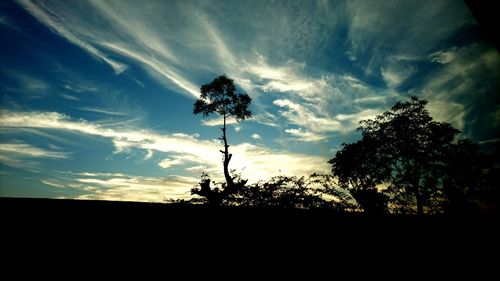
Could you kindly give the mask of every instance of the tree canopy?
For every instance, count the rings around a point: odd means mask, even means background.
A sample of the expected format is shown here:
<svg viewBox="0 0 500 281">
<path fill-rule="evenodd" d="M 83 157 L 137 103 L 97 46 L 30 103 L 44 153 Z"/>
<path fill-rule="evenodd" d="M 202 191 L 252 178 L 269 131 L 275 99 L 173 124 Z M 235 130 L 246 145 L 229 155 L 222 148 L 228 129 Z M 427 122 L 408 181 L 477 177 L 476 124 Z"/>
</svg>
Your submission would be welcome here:
<svg viewBox="0 0 500 281">
<path fill-rule="evenodd" d="M 252 117 L 252 113 L 248 108 L 251 102 L 251 98 L 245 93 L 236 94 L 236 88 L 233 80 L 225 75 L 221 75 L 213 80 L 211 83 L 203 85 L 200 90 L 201 92 L 200 98 L 196 100 L 193 106 L 193 114 L 202 114 L 205 118 L 213 113 L 217 113 L 223 117 L 224 119 L 232 117 L 239 121 Z"/>
<path fill-rule="evenodd" d="M 357 197 L 364 196 L 369 192 L 372 198 L 363 206 L 366 210 L 375 206 L 383 207 L 385 198 L 377 193 L 387 194 L 393 206 L 405 212 L 414 211 L 419 214 L 431 211 L 438 194 L 442 193 L 442 186 L 441 182 L 445 174 L 446 160 L 453 146 L 452 142 L 459 131 L 453 128 L 449 124 L 434 121 L 425 107 L 428 102 L 413 96 L 409 102 L 398 102 L 388 111 L 378 116 L 373 120 L 364 120 L 358 129 L 362 134 L 362 139 L 354 144 L 344 144 L 343 149 L 338 152 L 334 158 L 329 161 L 332 165 L 332 173 L 339 177 L 339 181 L 352 191 L 354 197 L 360 192 Z M 362 200 L 358 200 L 362 206 Z"/>
</svg>

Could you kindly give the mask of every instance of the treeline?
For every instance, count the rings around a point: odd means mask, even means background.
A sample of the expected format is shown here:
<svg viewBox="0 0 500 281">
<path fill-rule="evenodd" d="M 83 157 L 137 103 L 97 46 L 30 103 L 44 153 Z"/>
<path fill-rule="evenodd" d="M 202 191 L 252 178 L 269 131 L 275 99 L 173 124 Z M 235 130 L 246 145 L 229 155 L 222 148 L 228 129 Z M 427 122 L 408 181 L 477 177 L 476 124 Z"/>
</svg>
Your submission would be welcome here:
<svg viewBox="0 0 500 281">
<path fill-rule="evenodd" d="M 371 120 L 362 120 L 358 129 L 362 138 L 355 143 L 345 144 L 328 162 L 332 167 L 331 174 L 314 174 L 308 177 L 295 177 L 279 176 L 250 185 L 233 171 L 229 172 L 229 162 L 232 156 L 229 152 L 226 134 L 226 118 L 231 117 L 241 120 L 252 117 L 248 107 L 251 101 L 247 94 L 236 94 L 232 79 L 220 75 L 211 83 L 201 87 L 202 97 L 194 104 L 194 113 L 206 116 L 212 113 L 220 114 L 224 121 L 221 138 L 224 142 L 223 165 L 226 182 L 213 182 L 207 174 L 203 174 L 199 186 L 192 189 L 192 194 L 200 196 L 187 201 L 169 201 L 177 203 L 202 203 L 214 205 L 285 208 L 326 208 L 346 212 L 422 214 L 463 214 L 496 213 L 500 168 L 498 164 L 498 145 L 488 153 L 483 152 L 478 145 L 467 139 L 458 139 L 460 131 L 446 123 L 434 121 L 425 107 L 428 102 L 413 96 L 408 102 L 398 102 L 389 110 Z"/>
</svg>

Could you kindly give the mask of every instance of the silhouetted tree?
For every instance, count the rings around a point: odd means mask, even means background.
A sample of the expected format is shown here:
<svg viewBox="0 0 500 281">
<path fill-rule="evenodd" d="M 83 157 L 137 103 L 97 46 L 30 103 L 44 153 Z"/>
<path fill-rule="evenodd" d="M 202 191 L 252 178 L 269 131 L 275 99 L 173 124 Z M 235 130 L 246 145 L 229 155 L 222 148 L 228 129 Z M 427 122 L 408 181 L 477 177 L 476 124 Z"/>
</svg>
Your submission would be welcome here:
<svg viewBox="0 0 500 281">
<path fill-rule="evenodd" d="M 374 147 L 377 147 L 376 140 L 370 137 L 367 137 L 355 143 L 351 144 L 343 144 L 343 149 L 337 152 L 335 157 L 328 162 L 333 165 L 332 171 L 334 175 L 338 177 L 339 184 L 343 189 L 347 189 L 363 210 L 368 213 L 383 213 L 387 212 L 387 205 L 388 197 L 377 190 L 377 186 L 383 183 L 390 175 L 390 170 L 388 166 L 384 165 L 386 161 L 386 155 L 373 153 Z"/>
<path fill-rule="evenodd" d="M 202 114 L 204 118 L 216 112 L 223 118 L 222 135 L 219 139 L 223 141 L 224 145 L 224 150 L 220 150 L 223 156 L 223 165 L 224 175 L 226 182 L 222 190 L 210 188 L 210 179 L 207 175 L 203 176 L 199 188 L 192 189 L 192 193 L 205 197 L 212 204 L 220 205 L 222 200 L 242 186 L 247 182 L 241 181 L 235 183 L 234 179 L 229 172 L 229 163 L 233 155 L 229 153 L 229 147 L 227 139 L 226 124 L 228 118 L 233 118 L 238 122 L 251 117 L 252 113 L 248 108 L 251 102 L 251 98 L 245 93 L 236 94 L 236 88 L 233 81 L 225 75 L 221 75 L 208 84 L 202 85 L 200 99 L 196 100 L 193 106 L 193 114 Z"/>
<path fill-rule="evenodd" d="M 449 124 L 433 121 L 425 107 L 428 102 L 413 96 L 409 102 L 398 102 L 390 110 L 378 116 L 373 120 L 363 120 L 358 130 L 362 132 L 362 139 L 354 144 L 346 145 L 328 162 L 332 164 L 332 173 L 339 177 L 341 182 L 346 183 L 354 190 L 353 196 L 360 198 L 360 194 L 356 195 L 356 190 L 364 190 L 363 199 L 373 197 L 364 203 L 358 201 L 364 208 L 379 207 L 385 199 L 377 194 L 376 189 L 382 187 L 386 188 L 385 193 L 390 195 L 390 201 L 407 211 L 416 206 L 416 213 L 422 214 L 430 199 L 440 192 L 440 182 L 445 174 L 446 158 L 452 145 L 452 141 L 459 131 L 453 128 Z M 367 189 L 372 195 L 366 194 Z"/>
</svg>

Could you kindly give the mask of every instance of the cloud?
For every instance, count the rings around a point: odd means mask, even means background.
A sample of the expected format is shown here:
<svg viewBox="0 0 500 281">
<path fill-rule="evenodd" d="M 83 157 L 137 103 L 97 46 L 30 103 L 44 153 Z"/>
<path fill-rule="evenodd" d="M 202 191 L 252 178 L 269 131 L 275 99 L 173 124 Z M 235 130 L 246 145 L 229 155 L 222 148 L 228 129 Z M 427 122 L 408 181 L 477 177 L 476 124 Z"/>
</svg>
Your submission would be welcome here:
<svg viewBox="0 0 500 281">
<path fill-rule="evenodd" d="M 217 178 L 222 178 L 222 168 L 220 151 L 221 145 L 218 141 L 200 140 L 197 135 L 175 134 L 159 134 L 149 130 L 139 130 L 132 128 L 128 129 L 110 128 L 83 120 L 73 120 L 67 116 L 56 112 L 18 112 L 2 110 L 0 116 L 2 116 L 0 126 L 4 128 L 17 129 L 33 128 L 66 131 L 95 136 L 111 139 L 115 147 L 115 153 L 122 153 L 134 148 L 149 152 L 153 151 L 175 155 L 159 163 L 166 168 L 183 165 L 186 169 L 190 165 L 198 166 L 202 164 Z M 327 159 L 319 156 L 309 156 L 298 153 L 283 151 L 243 143 L 231 145 L 231 152 L 234 156 L 230 167 L 244 172 L 244 176 L 252 182 L 273 176 L 277 172 L 288 172 L 295 175 L 305 175 L 315 172 L 325 170 Z"/>
<path fill-rule="evenodd" d="M 208 171 L 208 167 L 204 165 L 198 165 L 196 166 L 192 166 L 185 169 L 188 172 L 197 174 L 201 174 L 202 172 L 206 172 Z"/>
<path fill-rule="evenodd" d="M 47 91 L 51 88 L 49 83 L 30 74 L 20 71 L 9 69 L 0 68 L 0 74 L 3 76 L 12 80 L 16 86 L 12 87 L 2 85 L 4 89 L 11 91 L 17 92 L 32 98 L 39 98 L 43 96 L 41 94 L 48 92 Z"/>
<path fill-rule="evenodd" d="M 464 119 L 465 113 L 463 105 L 455 102 L 443 101 L 430 101 L 427 106 L 427 108 L 432 117 L 437 121 L 446 122 L 452 125 L 455 129 L 463 130 L 464 126 Z"/>
<path fill-rule="evenodd" d="M 50 158 L 48 159 L 66 159 L 69 157 L 69 153 L 58 151 L 49 150 L 33 146 L 28 144 L 22 143 L 0 143 L 0 162 L 1 162 L 12 167 L 16 167 L 20 168 L 27 167 L 33 167 L 39 164 L 32 159 Z"/>
<path fill-rule="evenodd" d="M 414 90 L 420 93 L 422 97 L 429 100 L 429 110 L 434 118 L 451 124 L 457 128 L 463 130 L 464 135 L 475 140 L 480 140 L 496 138 L 499 127 L 494 121 L 497 110 L 500 75 L 500 56 L 497 50 L 482 44 L 470 44 L 459 49 L 455 58 L 447 63 L 441 65 L 426 76 L 422 84 Z"/>
<path fill-rule="evenodd" d="M 142 66 L 156 78 L 162 84 L 173 87 L 183 93 L 187 92 L 193 97 L 199 97 L 198 87 L 187 79 L 175 65 L 179 65 L 179 56 L 171 51 L 168 44 L 170 38 L 163 38 L 159 36 L 163 31 L 165 26 L 160 23 L 156 24 L 151 20 L 144 18 L 144 14 L 137 11 L 138 7 L 132 3 L 122 2 L 106 2 L 99 1 L 81 2 L 73 5 L 62 2 L 47 2 L 41 1 L 33 2 L 29 0 L 19 0 L 18 2 L 30 13 L 42 23 L 61 36 L 90 54 L 110 65 L 117 74 L 122 73 L 128 66 L 118 60 L 109 51 L 119 54 Z M 127 19 L 123 18 L 123 14 L 127 14 Z M 150 2 L 147 6 L 157 4 Z M 165 84 L 165 77 L 169 83 Z"/>
<path fill-rule="evenodd" d="M 108 59 L 118 60 L 122 57 L 132 64 L 140 65 L 154 78 L 165 86 L 194 98 L 199 96 L 199 82 L 193 81 L 210 73 L 227 73 L 252 97 L 255 116 L 252 121 L 274 127 L 278 125 L 265 100 L 264 94 L 287 93 L 294 96 L 287 98 L 297 103 L 308 102 L 307 109 L 322 118 L 338 113 L 347 99 L 344 89 L 337 85 L 339 81 L 357 91 L 367 92 L 366 84 L 350 75 L 338 75 L 320 70 L 311 75 L 312 68 L 302 61 L 294 60 L 298 51 L 311 54 L 328 39 L 329 29 L 340 20 L 328 13 L 342 14 L 343 5 L 324 8 L 331 5 L 305 5 L 290 3 L 279 6 L 268 4 L 259 7 L 245 8 L 249 3 L 238 5 L 228 4 L 235 13 L 229 15 L 217 5 L 197 5 L 195 10 L 192 3 L 172 3 L 167 10 L 161 2 L 152 1 L 139 7 L 132 2 L 114 1 L 92 1 L 71 5 L 63 3 L 30 2 L 26 0 L 22 4 L 43 23 L 71 41 L 91 53 L 95 50 Z M 251 44 L 242 48 L 239 38 L 233 35 L 241 33 L 241 25 L 235 30 L 226 24 L 227 17 L 235 19 L 244 18 L 239 23 L 245 26 L 249 32 L 244 35 L 259 34 L 259 38 L 267 38 L 278 45 L 290 56 L 280 57 L 271 62 L 259 52 L 263 52 L 269 59 L 271 50 L 260 40 L 248 40 Z M 263 14 L 267 13 L 271 7 L 280 13 L 271 15 L 261 24 Z M 209 120 L 202 123 L 207 126 L 218 125 L 215 121 Z M 297 8 L 305 13 L 297 13 Z M 271 30 L 267 26 L 276 27 Z"/>
<path fill-rule="evenodd" d="M 61 97 L 67 100 L 76 101 L 80 101 L 80 99 L 72 95 L 64 94 L 60 94 L 60 98 Z"/>
<path fill-rule="evenodd" d="M 287 110 L 280 111 L 281 115 L 287 119 L 289 123 L 308 128 L 313 132 L 318 133 L 341 131 L 345 130 L 342 124 L 338 121 L 331 118 L 325 117 L 319 117 L 314 113 L 310 110 L 301 104 L 295 103 L 287 99 L 278 99 L 272 103 Z M 288 130 L 287 132 L 293 134 L 294 136 L 305 135 L 302 133 L 300 133 L 296 130 Z M 315 139 L 324 139 L 324 137 L 320 137 L 319 135 L 315 135 Z"/>
<path fill-rule="evenodd" d="M 188 163 L 194 163 L 199 164 L 203 163 L 203 161 L 197 157 L 196 157 L 192 155 L 184 154 L 182 155 L 177 155 L 172 158 L 167 158 L 162 160 L 158 165 L 163 168 L 166 169 L 170 168 L 174 166 L 184 165 Z"/>
<path fill-rule="evenodd" d="M 249 63 L 248 61 L 243 69 L 244 73 L 249 74 L 256 85 L 262 85 L 258 87 L 265 92 L 290 92 L 299 94 L 304 98 L 320 93 L 324 93 L 328 85 L 326 77 L 315 78 L 302 74 L 307 66 L 303 63 L 299 63 L 292 60 L 287 60 L 283 66 L 274 66 L 267 63 L 266 58 L 262 55 L 258 55 L 255 63 Z"/>
<path fill-rule="evenodd" d="M 258 55 L 258 59 L 252 63 L 246 63 L 243 69 L 258 88 L 272 96 L 280 96 L 273 99 L 272 104 L 280 108 L 279 113 L 285 120 L 285 125 L 280 124 L 274 114 L 272 124 L 285 127 L 284 131 L 296 140 L 306 142 L 314 142 L 327 140 L 332 133 L 344 133 L 352 132 L 358 125 L 359 117 L 373 117 L 373 112 L 381 112 L 385 109 L 390 108 L 389 103 L 398 99 L 399 94 L 391 93 L 373 87 L 351 74 L 339 74 L 323 71 L 313 70 L 304 63 L 300 63 L 290 60 L 282 65 L 270 65 L 263 55 Z M 391 73 L 391 86 L 399 84 L 414 72 L 409 69 L 403 78 L 401 74 Z M 296 125 L 300 128 L 286 128 L 290 125 Z M 357 101 L 353 105 L 353 100 Z"/>
<path fill-rule="evenodd" d="M 85 107 L 80 107 L 77 109 L 84 111 L 94 112 L 103 114 L 107 115 L 120 116 L 128 115 L 126 113 L 113 111 L 108 110 L 99 108 Z"/>
<path fill-rule="evenodd" d="M 314 133 L 309 131 L 305 131 L 302 129 L 286 129 L 285 132 L 295 137 L 295 139 L 300 141 L 307 142 L 314 142 L 323 141 L 327 139 L 327 136 Z"/>
<path fill-rule="evenodd" d="M 147 70 L 163 84 L 164 84 L 164 78 L 166 78 L 173 84 L 177 87 L 188 93 L 193 97 L 198 98 L 200 94 L 197 86 L 168 66 L 168 64 L 161 62 L 153 58 L 149 59 L 147 54 L 144 54 L 138 51 L 131 50 L 113 43 L 105 42 L 106 43 L 101 43 L 101 45 L 122 55 L 130 58 L 145 66 Z"/>
<path fill-rule="evenodd" d="M 250 179 L 250 182 L 254 182 L 260 179 L 266 179 L 278 175 L 298 176 L 309 175 L 315 172 L 324 173 L 328 173 L 329 169 L 328 161 L 328 157 L 322 157 L 290 152 L 291 151 L 269 149 L 264 147 L 246 143 L 243 143 L 232 147 L 233 158 L 231 162 L 231 168 L 241 171 L 244 178 Z"/>
<path fill-rule="evenodd" d="M 0 14 L 0 25 L 2 25 L 18 32 L 30 38 L 32 38 L 32 37 L 23 31 L 18 25 L 18 21 L 10 16 L 6 14 Z"/>
<path fill-rule="evenodd" d="M 167 158 L 163 160 L 158 164 L 158 165 L 163 168 L 169 168 L 173 166 L 178 165 L 182 163 L 181 159 L 171 159 Z"/>
<path fill-rule="evenodd" d="M 79 81 L 78 82 L 72 81 L 71 83 L 67 83 L 62 86 L 64 89 L 79 94 L 85 92 L 98 92 L 99 88 L 94 85 L 87 82 Z"/>
<path fill-rule="evenodd" d="M 186 199 L 190 197 L 190 191 L 200 180 L 196 178 L 175 175 L 167 177 L 146 177 L 120 174 L 118 175 L 108 175 L 99 173 L 93 177 L 90 172 L 86 177 L 78 177 L 65 180 L 70 182 L 64 186 L 79 190 L 84 193 L 73 198 L 77 199 L 127 201 L 162 202 L 167 198 L 176 199 Z"/>
<path fill-rule="evenodd" d="M 20 143 L 0 143 L 0 153 L 5 154 L 11 154 L 15 155 L 19 157 L 40 158 L 54 158 L 61 159 L 68 158 L 68 154 L 63 152 L 52 151 L 32 146 L 28 144 Z"/>
<path fill-rule="evenodd" d="M 453 47 L 445 51 L 437 51 L 429 55 L 429 59 L 433 62 L 439 63 L 442 64 L 447 64 L 451 62 L 456 58 L 457 54 L 457 47 Z"/>
<path fill-rule="evenodd" d="M 207 126 L 221 126 L 224 124 L 224 120 L 223 117 L 217 117 L 219 118 L 205 119 L 204 119 L 201 121 L 202 125 Z M 238 124 L 237 120 L 233 118 L 227 118 L 226 121 L 226 125 L 237 124 Z"/>
<path fill-rule="evenodd" d="M 87 51 L 87 52 L 109 64 L 118 75 L 126 69 L 126 65 L 112 59 L 97 49 L 85 39 L 82 35 L 72 31 L 71 28 L 79 25 L 68 24 L 67 19 L 59 14 L 58 12 L 47 5 L 41 2 L 34 3 L 29 0 L 17 0 L 21 5 L 39 21 L 47 26 L 56 33 L 65 38 L 72 43 Z"/>
<path fill-rule="evenodd" d="M 50 178 L 46 177 L 40 179 L 40 182 L 48 186 L 66 190 L 68 195 L 60 197 L 64 198 L 98 200 L 160 202 L 163 202 L 166 198 L 177 199 L 185 199 L 190 198 L 190 189 L 198 185 L 199 179 L 194 177 L 174 175 L 163 177 L 147 177 L 122 173 L 102 172 L 90 171 L 84 172 L 62 171 L 55 171 Z"/>
<path fill-rule="evenodd" d="M 355 104 L 370 104 L 375 103 L 379 104 L 380 103 L 385 103 L 385 101 L 387 97 L 381 96 L 377 96 L 373 95 L 375 96 L 367 96 L 359 98 L 354 99 L 353 102 Z"/>
<path fill-rule="evenodd" d="M 247 121 L 254 122 L 256 122 L 267 126 L 274 127 L 278 127 L 277 120 L 276 116 L 268 112 L 263 111 L 252 116 L 253 117 Z M 239 131 L 239 130 L 240 129 L 236 130 Z"/>
<path fill-rule="evenodd" d="M 365 109 L 352 114 L 338 114 L 336 117 L 337 120 L 342 121 L 348 121 L 352 124 L 359 124 L 360 121 L 369 119 L 373 119 L 378 115 L 383 113 L 381 109 Z"/>
<path fill-rule="evenodd" d="M 399 1 L 348 1 L 346 13 L 349 21 L 347 38 L 351 46 L 348 52 L 355 61 L 355 65 L 361 69 L 369 76 L 376 74 L 376 70 L 387 66 L 394 56 L 405 57 L 423 57 L 451 38 L 461 28 L 467 25 L 474 24 L 474 20 L 464 3 L 455 1 L 429 1 L 424 4 L 410 1 L 403 2 Z"/>
<path fill-rule="evenodd" d="M 153 154 L 153 150 L 149 149 L 151 150 L 147 150 L 147 152 L 144 158 L 144 160 L 148 160 L 152 158 Z"/>
<path fill-rule="evenodd" d="M 59 181 L 52 179 L 44 179 L 40 181 L 42 182 L 42 183 L 49 186 L 63 189 L 68 187 L 63 183 Z"/>
<path fill-rule="evenodd" d="M 387 87 L 392 88 L 396 87 L 400 85 L 413 74 L 415 73 L 415 68 L 407 66 L 396 66 L 395 64 L 391 64 L 389 67 L 385 68 L 381 68 L 381 73 L 382 77 L 385 82 Z"/>
<path fill-rule="evenodd" d="M 260 138 L 262 137 L 258 134 L 255 133 L 251 135 L 252 138 L 256 140 L 262 139 Z"/>
</svg>

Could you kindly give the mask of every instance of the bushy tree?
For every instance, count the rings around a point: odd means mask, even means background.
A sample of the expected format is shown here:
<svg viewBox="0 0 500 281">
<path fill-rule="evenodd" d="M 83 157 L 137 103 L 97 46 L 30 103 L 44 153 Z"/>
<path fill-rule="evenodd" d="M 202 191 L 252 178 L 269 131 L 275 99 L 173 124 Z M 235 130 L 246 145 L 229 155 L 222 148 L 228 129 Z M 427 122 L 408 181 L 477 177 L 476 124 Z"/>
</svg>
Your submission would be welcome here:
<svg viewBox="0 0 500 281">
<path fill-rule="evenodd" d="M 378 188 L 385 187 L 385 193 L 390 196 L 390 202 L 404 211 L 414 210 L 422 215 L 434 197 L 440 193 L 446 165 L 446 158 L 452 146 L 452 142 L 459 131 L 453 128 L 447 123 L 433 121 L 429 113 L 425 108 L 426 101 L 413 96 L 409 102 L 398 102 L 388 111 L 378 116 L 373 120 L 364 120 L 358 129 L 362 134 L 362 139 L 355 144 L 345 144 L 331 161 L 333 174 L 339 177 L 340 181 L 353 190 L 353 196 L 360 198 L 361 194 L 356 194 L 362 190 L 363 199 L 374 197 L 364 202 L 358 201 L 365 209 L 384 205 L 384 197 L 378 194 Z"/>
</svg>

